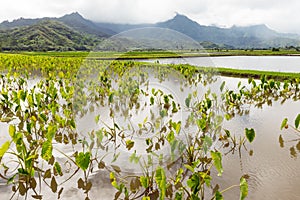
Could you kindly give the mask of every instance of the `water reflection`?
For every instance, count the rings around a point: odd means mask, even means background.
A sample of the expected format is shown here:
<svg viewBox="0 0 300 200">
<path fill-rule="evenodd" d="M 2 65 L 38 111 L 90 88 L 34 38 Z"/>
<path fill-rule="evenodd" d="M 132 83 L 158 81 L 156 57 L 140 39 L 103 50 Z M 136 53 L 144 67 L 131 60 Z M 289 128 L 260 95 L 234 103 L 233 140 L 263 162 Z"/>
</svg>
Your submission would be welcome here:
<svg viewBox="0 0 300 200">
<path fill-rule="evenodd" d="M 211 72 L 205 73 L 195 73 L 193 68 L 182 66 L 182 69 L 175 70 L 173 67 L 156 65 L 157 66 L 137 65 L 133 66 L 131 62 L 125 63 L 125 67 L 121 68 L 119 63 L 112 62 L 108 67 L 98 68 L 93 71 L 89 74 L 86 73 L 87 70 L 82 69 L 83 75 L 79 74 L 77 92 L 74 99 L 75 111 L 78 115 L 77 121 L 79 133 L 86 137 L 95 137 L 91 135 L 101 135 L 101 140 L 98 146 L 97 151 L 102 148 L 99 153 L 102 160 L 106 163 L 121 166 L 122 171 L 133 172 L 138 173 L 148 166 L 154 169 L 159 165 L 167 165 L 177 160 L 183 153 L 187 145 L 187 141 L 188 135 L 196 131 L 198 126 L 194 123 L 198 117 L 192 105 L 206 98 L 210 98 L 210 94 L 205 94 L 209 91 L 216 91 L 215 86 L 208 84 L 213 81 Z M 108 80 L 102 78 L 104 73 Z M 215 116 L 211 116 L 212 121 Z"/>
<path fill-rule="evenodd" d="M 293 144 L 284 141 L 292 140 L 295 136 L 295 132 L 292 128 L 280 132 L 280 125 L 285 116 L 293 120 L 300 110 L 294 109 L 299 107 L 299 101 L 288 100 L 283 104 L 277 101 L 273 101 L 271 106 L 266 104 L 262 105 L 262 108 L 258 108 L 253 105 L 250 107 L 250 111 L 248 115 L 241 116 L 237 116 L 224 123 L 224 128 L 231 130 L 238 135 L 242 135 L 245 127 L 251 127 L 255 128 L 256 134 L 256 138 L 252 144 L 247 147 L 253 149 L 253 156 L 247 156 L 247 152 L 244 148 L 240 159 L 236 154 L 228 154 L 224 159 L 224 174 L 222 178 L 218 179 L 224 187 L 234 184 L 241 174 L 249 174 L 249 199 L 293 199 L 300 197 L 300 193 L 298 189 L 299 185 L 300 172 L 299 169 L 300 161 L 297 157 L 297 142 Z M 225 78 L 229 88 L 234 89 L 239 79 Z M 228 199 L 234 199 L 238 194 L 238 190 L 233 190 L 223 195 Z"/>
</svg>

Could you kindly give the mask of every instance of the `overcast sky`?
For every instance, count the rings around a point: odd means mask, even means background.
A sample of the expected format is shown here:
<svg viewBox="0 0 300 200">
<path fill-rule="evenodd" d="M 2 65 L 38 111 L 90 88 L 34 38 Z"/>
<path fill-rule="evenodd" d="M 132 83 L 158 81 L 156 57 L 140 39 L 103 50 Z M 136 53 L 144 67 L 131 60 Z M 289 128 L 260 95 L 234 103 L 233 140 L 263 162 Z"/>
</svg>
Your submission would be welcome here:
<svg viewBox="0 0 300 200">
<path fill-rule="evenodd" d="M 233 25 L 239 25 L 241 26 L 259 24 L 265 24 L 269 27 L 277 31 L 282 32 L 300 33 L 300 18 L 298 14 L 300 9 L 300 0 L 294 0 L 285 1 L 279 0 L 188 0 L 46 0 L 5 0 L 1 2 L 0 11 L 0 21 L 16 19 L 22 17 L 26 18 L 51 17 L 59 17 L 65 14 L 77 11 L 85 17 L 94 21 L 125 23 L 153 23 L 167 20 L 173 17 L 176 12 L 183 14 L 203 25 L 214 25 L 222 27 L 230 27 Z"/>
</svg>

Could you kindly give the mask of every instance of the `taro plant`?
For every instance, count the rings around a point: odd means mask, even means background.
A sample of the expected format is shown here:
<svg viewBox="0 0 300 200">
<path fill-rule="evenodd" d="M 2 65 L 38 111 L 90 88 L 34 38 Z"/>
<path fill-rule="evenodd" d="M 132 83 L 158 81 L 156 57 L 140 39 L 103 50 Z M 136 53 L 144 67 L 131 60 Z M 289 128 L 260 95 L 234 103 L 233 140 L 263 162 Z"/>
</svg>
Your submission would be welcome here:
<svg viewBox="0 0 300 200">
<path fill-rule="evenodd" d="M 282 121 L 281 126 L 281 130 L 285 128 L 286 129 L 290 128 L 291 126 L 296 133 L 292 139 L 284 139 L 284 136 L 281 134 L 280 133 L 279 139 L 279 143 L 282 148 L 287 144 L 293 143 L 294 144 L 290 146 L 290 153 L 291 157 L 296 158 L 297 156 L 297 151 L 300 152 L 300 132 L 299 128 L 300 122 L 300 114 L 298 114 L 294 121 L 294 125 L 289 125 L 288 123 L 288 119 L 286 118 Z"/>
<path fill-rule="evenodd" d="M 70 100 L 72 93 L 72 88 L 64 84 L 62 81 L 52 77 L 42 80 L 35 85 L 30 86 L 27 79 L 16 74 L 11 77 L 9 73 L 5 76 L 1 76 L 1 121 L 8 124 L 8 131 L 11 139 L 4 143 L 1 148 L 1 177 L 7 180 L 7 184 L 13 184 L 12 191 L 27 198 L 29 194 L 33 198 L 38 199 L 42 199 L 41 188 L 41 181 L 51 188 L 51 192 L 58 193 L 58 198 L 61 194 L 62 188 L 58 191 L 57 176 L 62 176 L 63 174 L 61 163 L 56 160 L 54 152 L 56 144 L 55 143 L 67 145 L 75 145 L 77 141 L 77 134 L 75 131 L 75 122 L 72 115 Z"/>
<path fill-rule="evenodd" d="M 137 64 L 130 61 L 120 62 L 109 62 L 89 60 L 84 65 L 84 69 L 77 73 L 81 59 L 16 56 L 4 56 L 0 63 L 4 65 L 9 65 L 9 69 L 1 75 L 0 114 L 1 123 L 6 126 L 9 137 L 0 147 L 1 179 L 12 185 L 12 199 L 18 195 L 25 196 L 25 199 L 42 199 L 45 186 L 59 198 L 63 198 L 64 184 L 75 179 L 78 189 L 84 193 L 85 199 L 89 199 L 93 186 L 91 176 L 104 170 L 110 172 L 111 185 L 116 190 L 115 199 L 223 199 L 222 194 L 231 188 L 221 190 L 218 184 L 214 182 L 214 177 L 223 173 L 222 158 L 225 154 L 217 146 L 219 137 L 223 137 L 222 142 L 232 141 L 234 147 L 238 145 L 236 139 L 228 134 L 226 139 L 221 133 L 223 117 L 220 113 L 218 96 L 209 90 L 204 90 L 206 85 L 214 81 L 214 77 L 209 73 L 200 74 L 196 67 L 186 65 L 160 66 Z M 241 87 L 240 95 L 229 91 L 223 96 L 227 103 L 224 107 L 231 109 L 237 107 L 239 102 L 244 99 L 249 100 L 250 93 Z M 161 85 L 170 80 L 179 79 L 180 91 L 189 95 L 178 98 L 167 88 L 158 88 L 148 80 L 153 77 Z M 96 128 L 83 133 L 78 131 L 81 117 L 95 113 Z M 130 164 L 139 165 L 140 173 L 130 173 L 122 169 L 126 166 L 119 166 L 124 156 Z M 245 136 L 240 140 L 239 147 L 245 145 L 246 139 L 251 143 L 256 135 L 253 129 L 246 129 Z M 248 189 L 246 178 L 242 177 L 240 181 L 241 200 L 247 196 Z M 264 80 L 261 88 L 270 93 L 275 84 Z M 135 121 L 131 120 L 134 115 L 140 116 L 139 113 L 148 113 L 145 117 L 136 117 Z M 21 66 L 16 66 L 15 59 L 19 59 Z M 33 79 L 33 74 L 43 75 Z M 283 95 L 292 95 L 286 91 Z M 144 147 L 141 152 L 138 147 Z M 21 74 L 20 69 L 24 70 Z"/>
</svg>

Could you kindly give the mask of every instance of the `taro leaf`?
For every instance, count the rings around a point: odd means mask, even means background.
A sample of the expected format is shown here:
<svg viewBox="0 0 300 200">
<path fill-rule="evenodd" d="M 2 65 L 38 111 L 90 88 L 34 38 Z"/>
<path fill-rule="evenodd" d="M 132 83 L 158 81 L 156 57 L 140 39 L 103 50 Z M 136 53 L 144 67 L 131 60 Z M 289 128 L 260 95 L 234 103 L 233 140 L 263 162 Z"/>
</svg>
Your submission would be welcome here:
<svg viewBox="0 0 300 200">
<path fill-rule="evenodd" d="M 134 141 L 130 140 L 126 140 L 126 147 L 128 150 L 132 150 L 131 149 L 134 145 Z"/>
<path fill-rule="evenodd" d="M 290 149 L 290 154 L 292 158 L 296 158 L 297 157 L 297 153 L 294 146 L 293 145 Z"/>
<path fill-rule="evenodd" d="M 215 195 L 215 200 L 224 200 L 224 199 L 222 195 L 218 190 Z"/>
<path fill-rule="evenodd" d="M 191 178 L 188 179 L 187 182 L 188 187 L 190 187 L 193 193 L 193 194 L 197 194 L 199 192 L 201 185 L 201 181 L 198 173 L 193 173 L 191 177 Z"/>
<path fill-rule="evenodd" d="M 0 148 L 0 160 L 1 160 L 5 153 L 6 153 L 10 146 L 10 142 L 8 141 L 4 143 Z"/>
<path fill-rule="evenodd" d="M 282 121 L 281 126 L 281 131 L 283 128 L 287 128 L 287 125 L 288 119 L 286 118 Z"/>
<path fill-rule="evenodd" d="M 194 169 L 195 171 L 194 167 L 191 166 L 187 164 L 184 164 L 185 168 L 186 168 L 192 172 L 194 173 Z"/>
<path fill-rule="evenodd" d="M 253 128 L 250 129 L 246 128 L 245 131 L 246 137 L 250 143 L 252 143 L 255 137 L 255 132 Z"/>
<path fill-rule="evenodd" d="M 57 162 L 55 162 L 54 167 L 55 171 L 61 176 L 63 175 L 61 167 L 59 163 Z"/>
<path fill-rule="evenodd" d="M 78 167 L 79 167 L 83 170 L 85 171 L 88 167 L 89 166 L 91 153 L 90 152 L 86 152 L 86 153 L 81 152 L 75 157 L 75 161 Z"/>
<path fill-rule="evenodd" d="M 34 190 L 36 188 L 37 184 L 35 178 L 31 178 L 30 181 L 30 188 Z"/>
<path fill-rule="evenodd" d="M 84 182 L 82 178 L 81 178 L 77 181 L 78 187 L 79 189 L 83 189 L 85 186 Z"/>
<path fill-rule="evenodd" d="M 300 115 L 299 113 L 295 120 L 295 127 L 298 129 L 300 122 Z"/>
<path fill-rule="evenodd" d="M 24 183 L 20 182 L 19 185 L 19 192 L 21 196 L 24 196 L 25 195 L 27 191 L 25 187 Z"/>
<path fill-rule="evenodd" d="M 220 91 L 222 92 L 225 86 L 225 81 L 223 81 L 220 87 Z"/>
<path fill-rule="evenodd" d="M 153 105 L 154 103 L 154 97 L 152 95 L 150 98 L 150 105 Z"/>
<path fill-rule="evenodd" d="M 105 162 L 104 161 L 100 161 L 98 164 L 98 168 L 100 169 L 104 169 L 105 167 Z"/>
<path fill-rule="evenodd" d="M 60 199 L 62 193 L 64 188 L 63 187 L 59 190 L 58 195 L 58 199 Z"/>
<path fill-rule="evenodd" d="M 300 153 L 300 141 L 299 141 L 296 146 L 297 149 Z"/>
<path fill-rule="evenodd" d="M 205 136 L 204 139 L 203 147 L 205 154 L 206 154 L 208 150 L 212 145 L 212 138 L 208 136 Z"/>
<path fill-rule="evenodd" d="M 114 170 L 116 172 L 119 174 L 121 171 L 120 167 L 115 165 L 111 165 L 111 166 Z"/>
<path fill-rule="evenodd" d="M 190 104 L 192 96 L 190 93 L 188 96 L 189 97 L 185 99 L 185 105 L 188 107 L 190 107 Z"/>
<path fill-rule="evenodd" d="M 92 186 L 92 181 L 91 183 L 90 181 L 86 183 L 85 190 L 86 193 L 91 190 Z"/>
<path fill-rule="evenodd" d="M 71 126 L 71 127 L 75 129 L 76 128 L 76 124 L 74 120 L 75 119 L 70 120 L 69 122 Z"/>
<path fill-rule="evenodd" d="M 51 170 L 49 169 L 45 171 L 44 176 L 43 178 L 46 179 L 47 178 L 51 178 Z"/>
<path fill-rule="evenodd" d="M 202 172 L 199 172 L 199 173 L 202 178 L 202 180 L 204 180 L 208 188 L 209 186 L 210 188 L 211 180 L 212 180 L 211 176 L 206 173 Z"/>
<path fill-rule="evenodd" d="M 42 122 L 47 122 L 47 116 L 44 114 L 42 113 L 38 116 L 44 121 Z"/>
<path fill-rule="evenodd" d="M 35 199 L 42 199 L 42 195 L 30 195 Z"/>
<path fill-rule="evenodd" d="M 165 172 L 163 168 L 162 167 L 158 167 L 156 171 L 155 178 L 156 181 L 159 189 L 160 189 L 160 197 L 159 195 L 160 200 L 163 200 L 164 199 L 166 195 L 166 191 L 167 185 Z"/>
<path fill-rule="evenodd" d="M 137 177 L 133 179 L 132 179 L 130 183 L 130 190 L 134 193 L 136 193 L 139 189 L 141 185 L 140 181 L 138 177 Z"/>
<path fill-rule="evenodd" d="M 183 198 L 183 194 L 178 192 L 176 192 L 175 196 L 175 200 L 182 200 Z"/>
<path fill-rule="evenodd" d="M 280 135 L 279 138 L 280 147 L 283 148 L 284 146 L 284 141 L 282 137 L 282 135 Z"/>
<path fill-rule="evenodd" d="M 213 160 L 214 165 L 216 168 L 218 172 L 218 176 L 221 176 L 223 172 L 222 161 L 222 156 L 220 152 L 217 152 L 211 151 L 211 156 Z"/>
<path fill-rule="evenodd" d="M 14 138 L 14 137 L 16 130 L 15 126 L 14 125 L 10 125 L 9 128 L 9 133 L 12 138 Z"/>
<path fill-rule="evenodd" d="M 56 193 L 57 191 L 57 186 L 58 186 L 55 178 L 53 177 L 52 176 L 51 183 L 51 189 L 53 193 Z"/>
<path fill-rule="evenodd" d="M 140 178 L 140 182 L 141 184 L 145 189 L 148 188 L 149 184 L 149 178 L 147 177 L 141 176 Z"/>
<path fill-rule="evenodd" d="M 53 147 L 52 146 L 52 142 L 48 140 L 44 142 L 42 146 L 42 151 L 41 155 L 44 160 L 49 161 L 52 156 L 52 151 Z"/>
<path fill-rule="evenodd" d="M 203 131 L 205 131 L 206 127 L 206 120 L 202 118 L 201 119 L 197 119 L 196 122 L 198 126 L 198 128 L 202 130 Z"/>
<path fill-rule="evenodd" d="M 114 93 L 111 93 L 109 96 L 109 103 L 112 103 L 113 101 Z"/>
<path fill-rule="evenodd" d="M 225 129 L 226 136 L 229 138 L 231 135 L 231 134 L 229 130 Z"/>
<path fill-rule="evenodd" d="M 243 176 L 240 180 L 240 200 L 243 200 L 247 197 L 248 193 L 248 184 L 245 178 Z"/>
</svg>

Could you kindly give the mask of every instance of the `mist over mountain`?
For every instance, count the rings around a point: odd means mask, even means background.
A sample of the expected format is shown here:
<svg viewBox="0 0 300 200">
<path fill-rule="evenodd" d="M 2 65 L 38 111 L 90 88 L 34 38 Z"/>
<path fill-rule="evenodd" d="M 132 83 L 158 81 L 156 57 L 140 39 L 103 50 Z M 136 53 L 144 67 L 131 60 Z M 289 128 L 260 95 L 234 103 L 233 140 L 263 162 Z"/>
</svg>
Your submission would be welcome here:
<svg viewBox="0 0 300 200">
<path fill-rule="evenodd" d="M 230 28 L 222 28 L 214 26 L 205 26 L 198 23 L 181 14 L 177 14 L 174 18 L 166 21 L 153 24 L 126 24 L 104 23 L 94 22 L 83 17 L 78 12 L 74 12 L 63 16 L 59 18 L 52 18 L 26 19 L 22 18 L 14 20 L 11 22 L 5 21 L 0 24 L 0 48 L 6 50 L 13 49 L 14 45 L 23 49 L 30 49 L 35 50 L 46 49 L 69 49 L 73 50 L 82 49 L 91 50 L 96 43 L 104 39 L 128 30 L 150 27 L 165 28 L 177 31 L 188 36 L 202 45 L 206 48 L 266 48 L 292 46 L 300 46 L 300 36 L 296 34 L 291 34 L 279 33 L 269 28 L 265 24 L 242 27 L 234 26 Z M 60 38 L 59 42 L 56 38 Z"/>
</svg>

